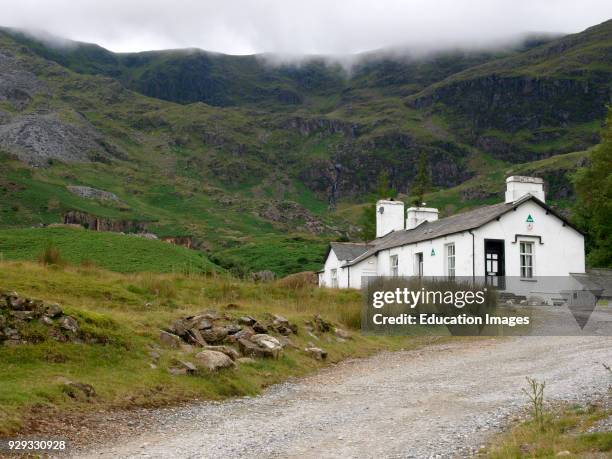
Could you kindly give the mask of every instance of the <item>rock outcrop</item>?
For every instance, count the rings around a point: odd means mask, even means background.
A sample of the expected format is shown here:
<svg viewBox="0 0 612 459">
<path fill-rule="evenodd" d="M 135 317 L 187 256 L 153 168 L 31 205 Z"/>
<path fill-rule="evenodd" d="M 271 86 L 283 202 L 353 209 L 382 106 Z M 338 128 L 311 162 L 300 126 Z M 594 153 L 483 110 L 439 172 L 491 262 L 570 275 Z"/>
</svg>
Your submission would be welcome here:
<svg viewBox="0 0 612 459">
<path fill-rule="evenodd" d="M 285 346 L 295 347 L 288 336 L 298 332 L 298 326 L 280 315 L 268 314 L 265 320 L 260 321 L 250 316 L 238 316 L 220 315 L 217 311 L 207 310 L 196 315 L 178 319 L 165 330 L 160 331 L 159 341 L 165 346 L 175 349 L 187 347 L 201 351 L 195 356 L 199 364 L 212 371 L 233 366 L 233 362 L 238 362 L 245 358 L 255 359 L 260 358 L 279 358 Z M 278 338 L 271 334 L 278 334 Z"/>
<path fill-rule="evenodd" d="M 115 220 L 108 218 L 96 216 L 85 212 L 77 211 L 70 211 L 64 214 L 63 223 L 66 224 L 76 224 L 88 229 L 95 231 L 124 232 L 122 233 L 141 233 L 146 232 L 147 227 L 146 223 L 137 221 L 125 220 Z"/>
<path fill-rule="evenodd" d="M 79 324 L 76 318 L 65 314 L 60 306 L 54 303 L 46 303 L 42 301 L 21 296 L 15 292 L 0 292 L 0 345 L 12 346 L 16 345 L 40 342 L 50 339 L 61 342 L 96 342 L 95 338 L 87 336 L 81 332 Z M 36 322 L 44 325 L 44 332 L 35 331 L 29 326 Z"/>
<path fill-rule="evenodd" d="M 106 191 L 86 186 L 76 186 L 70 185 L 66 187 L 70 192 L 76 195 L 87 199 L 91 199 L 107 201 L 119 201 L 118 197 L 113 193 Z"/>
<path fill-rule="evenodd" d="M 12 153 L 20 160 L 30 165 L 40 167 L 48 166 L 50 162 L 54 160 L 67 163 L 76 162 L 89 162 L 93 161 L 108 162 L 118 154 L 109 144 L 105 142 L 95 128 L 85 121 L 79 124 L 66 123 L 55 112 L 47 114 L 31 114 L 13 117 L 7 123 L 0 125 L 0 146 Z"/>
<path fill-rule="evenodd" d="M 31 72 L 24 67 L 8 50 L 2 50 L 0 54 L 0 102 L 5 101 L 12 105 L 15 109 L 20 110 L 26 108 L 30 103 L 33 97 L 39 94 L 48 94 L 49 90 L 47 86 Z"/>
</svg>

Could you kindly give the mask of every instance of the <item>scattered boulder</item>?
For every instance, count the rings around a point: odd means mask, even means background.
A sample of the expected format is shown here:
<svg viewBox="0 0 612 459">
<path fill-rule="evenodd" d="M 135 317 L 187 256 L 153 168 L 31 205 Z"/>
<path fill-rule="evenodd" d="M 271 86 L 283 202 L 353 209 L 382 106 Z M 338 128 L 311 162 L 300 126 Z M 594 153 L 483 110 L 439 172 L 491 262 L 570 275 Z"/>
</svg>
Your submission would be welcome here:
<svg viewBox="0 0 612 459">
<path fill-rule="evenodd" d="M 318 314 L 316 315 L 315 315 L 312 321 L 312 324 L 315 330 L 321 333 L 326 333 L 332 330 L 332 324 L 329 322 L 325 320 Z"/>
<path fill-rule="evenodd" d="M 250 316 L 243 316 L 239 318 L 238 321 L 240 324 L 250 326 L 254 325 L 257 321 L 256 319 Z"/>
<path fill-rule="evenodd" d="M 255 331 L 250 327 L 244 327 L 243 329 L 236 333 L 228 336 L 228 341 L 232 342 L 236 342 L 240 339 L 248 339 L 255 334 Z"/>
<path fill-rule="evenodd" d="M 286 336 L 280 336 L 278 339 L 280 343 L 283 348 L 288 347 L 289 347 L 297 349 L 297 347 L 293 341 L 289 338 Z"/>
<path fill-rule="evenodd" d="M 54 303 L 55 304 L 50 304 L 46 306 L 44 314 L 47 317 L 52 318 L 56 318 L 62 315 L 64 313 L 59 305 Z"/>
<path fill-rule="evenodd" d="M 346 340 L 352 339 L 352 335 L 347 331 L 343 329 L 337 327 L 335 328 L 334 329 L 334 333 L 336 337 L 341 339 Z"/>
<path fill-rule="evenodd" d="M 260 357 L 275 358 L 275 359 L 279 357 L 282 351 L 282 345 L 277 339 L 267 334 L 256 334 L 247 339 L 243 338 L 238 340 L 240 350 L 243 355 L 256 358 Z"/>
<path fill-rule="evenodd" d="M 223 345 L 213 346 L 214 345 L 210 345 L 203 348 L 206 350 L 211 350 L 221 352 L 223 353 L 235 361 L 240 358 L 240 354 L 237 350 L 232 347 Z"/>
<path fill-rule="evenodd" d="M 237 324 L 230 324 L 226 326 L 225 325 L 226 332 L 227 330 L 228 335 L 232 335 L 237 333 L 241 331 L 243 327 Z"/>
<path fill-rule="evenodd" d="M 72 398 L 78 398 L 78 393 L 84 394 L 87 398 L 96 397 L 96 392 L 93 386 L 89 384 L 81 383 L 67 380 L 63 383 L 64 385 L 64 392 Z"/>
<path fill-rule="evenodd" d="M 322 348 L 316 347 L 307 347 L 309 348 L 305 348 L 305 352 L 310 355 L 317 360 L 325 360 L 327 357 L 327 351 L 323 350 Z"/>
<path fill-rule="evenodd" d="M 180 361 L 180 362 L 188 371 L 188 373 L 194 373 L 197 371 L 197 367 L 192 363 L 187 361 Z"/>
<path fill-rule="evenodd" d="M 60 318 L 58 322 L 61 327 L 66 330 L 76 334 L 79 330 L 78 322 L 72 317 L 68 316 L 64 316 Z"/>
<path fill-rule="evenodd" d="M 297 325 L 289 322 L 285 317 L 279 315 L 273 314 L 272 317 L 272 323 L 271 328 L 279 334 L 287 336 L 291 334 L 297 334 Z"/>
<path fill-rule="evenodd" d="M 44 325 L 51 326 L 55 323 L 53 321 L 50 317 L 46 316 L 42 316 L 40 319 L 40 322 L 44 324 Z"/>
<path fill-rule="evenodd" d="M 18 320 L 25 321 L 29 321 L 33 319 L 34 317 L 34 311 L 21 310 L 18 310 L 14 311 L 10 311 L 10 315 Z"/>
<path fill-rule="evenodd" d="M 15 292 L 4 293 L 0 291 L 0 344 L 11 346 L 21 344 L 26 344 L 33 340 L 37 342 L 45 340 L 45 336 L 38 333 L 31 335 L 25 332 L 28 323 L 34 321 L 47 327 L 47 337 L 62 342 L 82 342 L 82 338 L 88 339 L 93 342 L 93 338 L 81 334 L 77 318 L 65 315 L 59 305 L 54 303 L 48 304 L 40 300 L 23 297 Z M 23 340 L 22 336 L 33 336 Z"/>
<path fill-rule="evenodd" d="M 235 365 L 232 359 L 225 354 L 225 353 L 214 350 L 204 350 L 195 355 L 199 364 L 211 371 L 217 371 L 224 368 L 230 368 Z"/>
<path fill-rule="evenodd" d="M 220 343 L 228 336 L 228 332 L 226 328 L 216 326 L 209 329 L 203 330 L 201 332 L 203 338 L 207 343 L 211 344 L 215 344 Z"/>
<path fill-rule="evenodd" d="M 257 322 L 253 324 L 252 327 L 255 332 L 259 334 L 265 334 L 268 330 L 266 326 L 259 322 Z"/>
<path fill-rule="evenodd" d="M 159 340 L 160 338 L 161 343 L 169 347 L 177 348 L 179 345 L 181 341 L 180 337 L 167 331 L 161 330 Z"/>
</svg>

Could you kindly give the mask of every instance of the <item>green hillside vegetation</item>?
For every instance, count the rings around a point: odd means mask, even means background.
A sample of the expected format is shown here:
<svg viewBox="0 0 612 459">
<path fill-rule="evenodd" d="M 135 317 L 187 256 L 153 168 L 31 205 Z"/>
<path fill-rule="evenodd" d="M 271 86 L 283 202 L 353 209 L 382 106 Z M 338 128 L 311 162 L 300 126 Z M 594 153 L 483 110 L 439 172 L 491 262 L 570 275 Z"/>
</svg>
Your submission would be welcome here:
<svg viewBox="0 0 612 459">
<path fill-rule="evenodd" d="M 47 248 L 54 248 L 58 250 L 62 261 L 74 265 L 93 265 L 113 271 L 125 273 L 145 272 L 166 273 L 212 273 L 219 270 L 218 266 L 208 260 L 203 253 L 168 243 L 130 235 L 124 235 L 106 232 L 98 232 L 68 228 L 32 228 L 28 229 L 0 230 L 0 259 L 9 260 L 24 260 L 37 261 Z"/>
<path fill-rule="evenodd" d="M 138 406 L 155 406 L 195 399 L 213 399 L 256 394 L 264 388 L 292 376 L 303 375 L 344 358 L 362 356 L 384 349 L 409 348 L 425 341 L 411 338 L 361 336 L 355 329 L 359 324 L 361 297 L 357 292 L 322 289 L 278 283 L 253 284 L 226 277 L 172 274 L 118 274 L 90 267 L 50 268 L 30 263 L 0 262 L 0 290 L 16 290 L 20 295 L 60 303 L 65 312 L 78 320 L 81 331 L 98 342 L 59 343 L 48 338 L 37 321 L 28 322 L 20 332 L 34 344 L 0 347 L 0 434 L 7 435 L 35 426 L 41 418 L 70 419 L 70 414 L 91 413 L 106 409 L 131 408 Z M 270 313 L 281 314 L 298 325 L 298 334 L 290 336 L 296 347 L 287 346 L 280 359 L 261 359 L 214 373 L 202 371 L 196 375 L 171 375 L 168 370 L 177 360 L 196 361 L 188 351 L 160 346 L 159 331 L 179 319 L 210 308 L 235 317 L 249 315 L 263 321 Z M 304 329 L 305 322 L 310 320 L 318 313 L 326 320 L 351 331 L 352 338 L 343 342 L 333 338 L 323 344 L 328 353 L 327 361 L 318 361 L 302 351 L 312 339 Z M 66 380 L 92 385 L 96 393 L 93 398 L 72 392 L 63 384 Z M 149 353 L 155 348 L 160 355 L 154 368 L 149 365 L 155 361 Z"/>
<path fill-rule="evenodd" d="M 116 222 L 138 222 L 159 236 L 191 236 L 206 258 L 238 275 L 269 268 L 280 275 L 319 267 L 328 240 L 361 238 L 358 209 L 373 198 L 378 177 L 385 173 L 390 187 L 409 200 L 420 157 L 425 157 L 433 191 L 426 199 L 446 214 L 497 200 L 502 191 L 504 175 L 509 171 L 542 172 L 551 185 L 550 202 L 569 209 L 574 199 L 567 161 L 581 168 L 583 152 L 597 144 L 609 90 L 609 41 L 612 25 L 610 21 L 569 37 L 527 40 L 511 49 L 443 52 L 425 56 L 403 56 L 383 51 L 358 57 L 350 72 L 322 58 L 307 59 L 302 65 L 271 65 L 265 56 L 229 56 L 193 50 L 116 54 L 91 44 L 75 44 L 62 48 L 7 29 L 0 30 L 0 72 L 20 75 L 18 84 L 0 102 L 0 228 L 18 228 L 62 222 L 66 212 L 77 211 Z M 78 197 L 66 188 L 77 184 L 115 193 L 118 201 Z M 564 61 L 573 71 L 559 68 Z M 559 89 L 549 98 L 549 87 Z M 542 78 L 533 75 L 542 69 Z M 512 65 L 512 75 L 504 73 Z"/>
</svg>

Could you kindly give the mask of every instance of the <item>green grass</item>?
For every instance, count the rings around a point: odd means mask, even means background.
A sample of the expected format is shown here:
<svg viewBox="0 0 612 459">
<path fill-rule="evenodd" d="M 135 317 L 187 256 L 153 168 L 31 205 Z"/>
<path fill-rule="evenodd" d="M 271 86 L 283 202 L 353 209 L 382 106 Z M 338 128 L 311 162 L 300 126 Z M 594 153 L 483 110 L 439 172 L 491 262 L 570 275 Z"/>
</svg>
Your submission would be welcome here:
<svg viewBox="0 0 612 459">
<path fill-rule="evenodd" d="M 578 458 L 610 457 L 612 453 L 612 432 L 597 432 L 589 433 L 588 429 L 599 421 L 612 415 L 612 411 L 604 409 L 601 405 L 575 405 L 558 407 L 547 412 L 545 418 L 545 425 L 543 431 L 534 421 L 526 421 L 516 426 L 506 433 L 495 439 L 482 455 L 492 459 L 502 459 L 530 457 L 537 458 L 553 458 L 561 452 L 569 451 L 569 457 Z"/>
<path fill-rule="evenodd" d="M 77 318 L 82 329 L 101 338 L 104 344 L 75 344 L 47 341 L 13 347 L 0 346 L 0 435 L 30 428 L 29 420 L 64 413 L 94 412 L 103 409 L 153 406 L 195 399 L 214 399 L 258 393 L 263 388 L 292 376 L 300 376 L 347 357 L 365 356 L 382 349 L 395 349 L 415 346 L 422 342 L 416 339 L 362 336 L 353 328 L 359 325 L 361 297 L 357 291 L 319 289 L 308 287 L 293 288 L 281 283 L 252 284 L 224 276 L 211 276 L 168 274 L 120 274 L 93 268 L 49 267 L 23 262 L 1 262 L 0 267 L 0 290 L 15 290 L 24 296 L 60 303 L 65 312 Z M 215 374 L 203 373 L 197 376 L 171 376 L 167 370 L 173 359 L 193 360 L 193 355 L 177 350 L 162 348 L 158 368 L 151 369 L 150 346 L 158 344 L 159 329 L 167 326 L 177 319 L 211 308 L 236 316 L 250 314 L 262 320 L 267 313 L 281 314 L 298 324 L 298 334 L 291 337 L 298 348 L 286 348 L 282 359 L 259 361 Z M 331 338 L 320 343 L 329 353 L 328 362 L 318 362 L 301 351 L 313 338 L 305 333 L 303 325 L 317 313 L 338 326 L 352 330 L 353 338 L 343 343 Z M 89 400 L 68 397 L 62 383 L 65 379 L 94 385 L 97 396 Z M 225 310 L 227 303 L 237 304 L 238 310 Z"/>
<path fill-rule="evenodd" d="M 59 249 L 62 260 L 75 265 L 92 263 L 103 268 L 119 272 L 156 272 L 160 273 L 183 272 L 210 272 L 219 269 L 203 253 L 167 243 L 135 236 L 68 228 L 33 228 L 29 229 L 0 230 L 0 259 L 11 260 L 26 260 L 35 261 L 49 245 Z"/>
</svg>

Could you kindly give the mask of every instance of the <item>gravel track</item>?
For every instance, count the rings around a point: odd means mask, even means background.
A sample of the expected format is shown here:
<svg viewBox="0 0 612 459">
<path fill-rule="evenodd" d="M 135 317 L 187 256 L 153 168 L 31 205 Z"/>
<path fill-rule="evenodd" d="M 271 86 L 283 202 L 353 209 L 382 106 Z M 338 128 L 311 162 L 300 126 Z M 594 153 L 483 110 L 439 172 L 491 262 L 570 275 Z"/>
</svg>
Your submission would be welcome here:
<svg viewBox="0 0 612 459">
<path fill-rule="evenodd" d="M 610 378 L 600 362 L 612 362 L 612 337 L 521 337 L 470 341 L 460 340 L 409 351 L 379 354 L 370 358 L 346 361 L 310 377 L 274 386 L 258 397 L 238 399 L 220 403 L 209 402 L 151 411 L 147 429 L 141 435 L 119 440 L 113 445 L 82 453 L 76 457 L 232 458 L 237 457 L 330 457 L 466 457 L 474 453 L 490 435 L 524 412 L 527 397 L 521 392 L 527 375 L 546 382 L 546 398 L 551 401 L 570 400 L 580 401 L 606 396 Z"/>
</svg>

